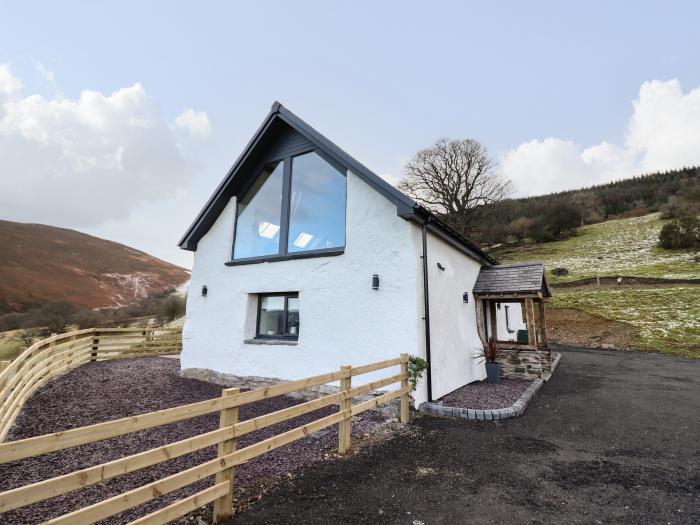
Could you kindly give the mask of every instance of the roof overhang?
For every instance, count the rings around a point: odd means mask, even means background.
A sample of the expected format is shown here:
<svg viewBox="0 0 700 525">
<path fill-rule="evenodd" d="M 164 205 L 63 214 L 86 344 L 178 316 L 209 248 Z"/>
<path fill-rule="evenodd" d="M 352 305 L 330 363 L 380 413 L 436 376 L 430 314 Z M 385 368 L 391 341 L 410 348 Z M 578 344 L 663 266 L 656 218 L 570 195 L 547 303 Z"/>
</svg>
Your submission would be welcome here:
<svg viewBox="0 0 700 525">
<path fill-rule="evenodd" d="M 265 137 L 279 121 L 283 122 L 308 140 L 334 161 L 356 175 L 394 204 L 400 217 L 426 226 L 431 232 L 445 240 L 453 246 L 483 264 L 488 265 L 499 264 L 494 259 L 485 253 L 477 246 L 461 235 L 425 208 L 381 178 L 278 102 L 275 102 L 263 122 L 254 135 L 179 242 L 179 246 L 186 250 L 195 251 L 199 240 L 204 236 L 236 191 L 234 182 L 241 169 L 263 143 Z"/>
</svg>

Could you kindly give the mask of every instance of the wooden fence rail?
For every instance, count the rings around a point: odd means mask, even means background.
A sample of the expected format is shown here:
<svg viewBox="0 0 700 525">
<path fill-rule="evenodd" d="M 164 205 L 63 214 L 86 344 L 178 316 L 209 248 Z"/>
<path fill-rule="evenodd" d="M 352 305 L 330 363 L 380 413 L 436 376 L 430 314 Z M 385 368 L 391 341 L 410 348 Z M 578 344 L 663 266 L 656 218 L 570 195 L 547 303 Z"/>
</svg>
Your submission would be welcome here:
<svg viewBox="0 0 700 525">
<path fill-rule="evenodd" d="M 92 328 L 60 334 L 55 334 L 32 345 L 11 361 L 0 364 L 0 441 L 4 440 L 26 400 L 32 395 L 35 390 L 53 378 L 87 362 L 152 355 L 179 354 L 181 350 L 181 329 L 149 328 Z"/>
<path fill-rule="evenodd" d="M 344 453 L 351 449 L 351 417 L 397 398 L 401 400 L 401 422 L 408 423 L 410 390 L 407 353 L 397 358 L 358 367 L 344 366 L 338 371 L 243 392 L 236 388 L 224 389 L 221 397 L 213 399 L 41 436 L 0 444 L 0 464 L 90 443 L 215 412 L 220 412 L 220 428 L 122 458 L 0 493 L 0 513 L 12 510 L 86 487 L 211 446 L 217 446 L 217 457 L 193 467 L 50 520 L 47 524 L 89 524 L 109 517 L 211 476 L 215 476 L 214 485 L 160 509 L 131 523 L 141 525 L 166 523 L 213 501 L 215 523 L 231 518 L 234 481 L 234 467 L 331 425 L 339 424 L 339 452 Z M 326 384 L 340 381 L 340 391 L 244 421 L 238 421 L 238 409 L 242 405 Z M 236 439 L 240 436 L 330 405 L 339 405 L 337 412 L 242 448 L 236 449 Z M 352 377 L 396 366 L 400 367 L 399 373 L 357 386 L 351 384 Z M 400 387 L 352 405 L 353 398 L 399 383 Z"/>
</svg>

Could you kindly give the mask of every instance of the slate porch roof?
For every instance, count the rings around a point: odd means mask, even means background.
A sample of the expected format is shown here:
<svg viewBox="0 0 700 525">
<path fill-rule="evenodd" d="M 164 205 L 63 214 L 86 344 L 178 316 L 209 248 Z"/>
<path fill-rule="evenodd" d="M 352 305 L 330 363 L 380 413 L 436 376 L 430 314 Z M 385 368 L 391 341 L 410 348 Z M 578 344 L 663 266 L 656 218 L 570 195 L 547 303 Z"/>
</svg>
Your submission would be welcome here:
<svg viewBox="0 0 700 525">
<path fill-rule="evenodd" d="M 524 295 L 542 293 L 544 297 L 552 297 L 544 273 L 544 264 L 540 262 L 528 262 L 515 264 L 482 267 L 473 290 L 474 295 L 505 294 Z"/>
</svg>

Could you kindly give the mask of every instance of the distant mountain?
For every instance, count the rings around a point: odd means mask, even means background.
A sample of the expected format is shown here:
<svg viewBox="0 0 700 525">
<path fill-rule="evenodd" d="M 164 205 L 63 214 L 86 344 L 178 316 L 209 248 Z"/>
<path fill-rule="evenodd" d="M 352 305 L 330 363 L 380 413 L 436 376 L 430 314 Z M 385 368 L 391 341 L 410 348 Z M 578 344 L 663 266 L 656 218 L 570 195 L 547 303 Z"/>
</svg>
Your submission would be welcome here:
<svg viewBox="0 0 700 525">
<path fill-rule="evenodd" d="M 132 303 L 150 296 L 166 292 L 179 286 L 189 279 L 189 271 L 124 245 L 67 229 L 38 224 L 28 224 L 0 220 L 0 312 L 21 311 L 50 301 L 63 300 L 87 307 L 116 307 Z"/>
</svg>

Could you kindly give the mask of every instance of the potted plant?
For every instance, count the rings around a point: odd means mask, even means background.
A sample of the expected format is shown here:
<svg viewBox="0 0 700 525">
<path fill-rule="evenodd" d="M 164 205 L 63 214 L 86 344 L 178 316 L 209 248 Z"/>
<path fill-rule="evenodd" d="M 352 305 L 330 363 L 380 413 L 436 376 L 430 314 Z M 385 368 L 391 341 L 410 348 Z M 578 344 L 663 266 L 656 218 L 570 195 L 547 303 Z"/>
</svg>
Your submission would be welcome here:
<svg viewBox="0 0 700 525">
<path fill-rule="evenodd" d="M 477 349 L 476 359 L 484 359 L 487 376 L 487 383 L 492 384 L 498 384 L 500 381 L 500 363 L 497 359 L 500 357 L 501 349 L 497 341 L 494 337 L 490 337 L 482 347 Z"/>
</svg>

